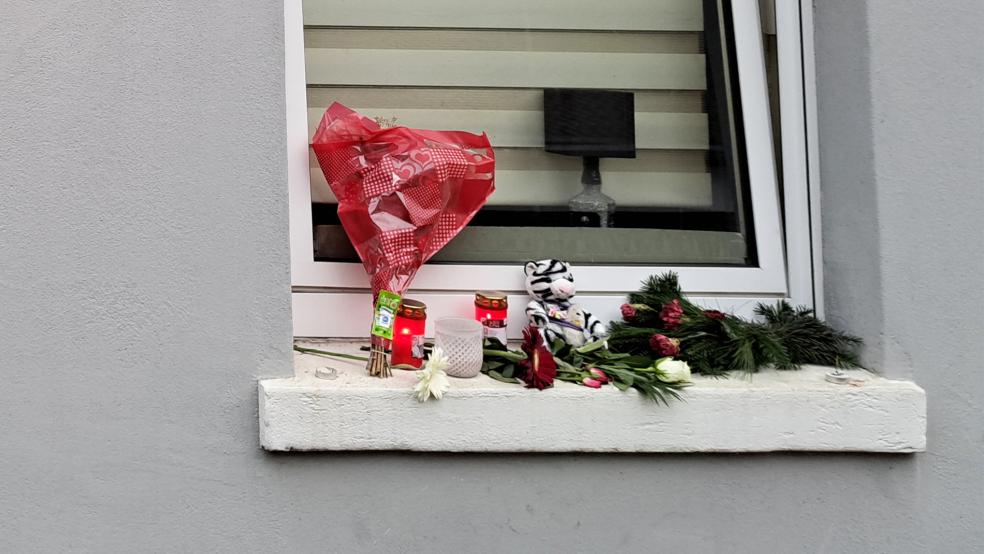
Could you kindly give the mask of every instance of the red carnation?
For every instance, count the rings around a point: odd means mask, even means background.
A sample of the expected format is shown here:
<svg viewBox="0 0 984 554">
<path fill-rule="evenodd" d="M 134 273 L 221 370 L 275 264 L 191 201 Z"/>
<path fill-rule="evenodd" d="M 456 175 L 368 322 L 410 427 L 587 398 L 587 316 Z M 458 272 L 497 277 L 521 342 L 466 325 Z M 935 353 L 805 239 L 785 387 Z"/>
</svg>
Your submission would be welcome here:
<svg viewBox="0 0 984 554">
<path fill-rule="evenodd" d="M 716 310 L 707 310 L 703 312 L 705 316 L 710 319 L 717 320 L 724 320 L 726 316 L 723 312 Z"/>
<path fill-rule="evenodd" d="M 650 339 L 649 343 L 652 350 L 661 356 L 675 356 L 679 354 L 680 350 L 680 339 L 670 338 L 661 334 L 654 334 Z"/>
<path fill-rule="evenodd" d="M 518 362 L 527 371 L 519 378 L 526 384 L 527 388 L 536 388 L 540 390 L 552 386 L 557 370 L 557 365 L 550 350 L 545 346 L 543 338 L 538 328 L 531 325 L 523 330 L 524 340 L 521 347 L 528 359 Z"/>
<path fill-rule="evenodd" d="M 683 311 L 678 299 L 674 299 L 669 303 L 663 305 L 660 313 L 660 317 L 663 322 L 666 329 L 671 330 L 675 329 L 680 326 L 682 321 Z"/>
<path fill-rule="evenodd" d="M 626 321 L 632 321 L 636 316 L 637 312 L 635 308 L 630 304 L 626 303 L 622 304 L 620 308 L 622 317 Z"/>
</svg>

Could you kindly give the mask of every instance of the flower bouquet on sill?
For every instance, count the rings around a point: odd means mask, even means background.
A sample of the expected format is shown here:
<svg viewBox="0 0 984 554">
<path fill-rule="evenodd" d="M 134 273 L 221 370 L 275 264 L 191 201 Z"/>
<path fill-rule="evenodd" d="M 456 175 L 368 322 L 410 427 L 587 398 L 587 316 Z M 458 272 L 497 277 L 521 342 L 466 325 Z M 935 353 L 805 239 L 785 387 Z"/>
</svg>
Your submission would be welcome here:
<svg viewBox="0 0 984 554">
<path fill-rule="evenodd" d="M 394 320 L 402 298 L 419 268 L 462 229 L 485 203 L 494 190 L 494 155 L 487 136 L 458 131 L 432 131 L 400 127 L 382 128 L 374 121 L 338 103 L 333 103 L 325 112 L 311 143 L 325 177 L 338 201 L 339 219 L 369 275 L 374 311 L 370 337 L 370 354 L 367 369 L 372 376 L 386 377 L 391 374 L 385 351 L 393 338 Z"/>
<path fill-rule="evenodd" d="M 558 340 L 552 349 L 547 347 L 540 329 L 530 325 L 523 332 L 524 339 L 519 351 L 511 350 L 496 339 L 486 339 L 482 372 L 499 381 L 518 384 L 523 383 L 529 388 L 544 389 L 552 386 L 555 379 L 597 389 L 609 384 L 622 391 L 634 388 L 646 397 L 658 403 L 668 404 L 669 399 L 680 399 L 679 391 L 689 385 L 690 373 L 688 365 L 684 362 L 667 357 L 654 360 L 647 356 L 616 353 L 609 350 L 602 340 L 575 347 Z"/>
<path fill-rule="evenodd" d="M 614 352 L 654 359 L 670 355 L 686 361 L 696 374 L 721 375 L 731 371 L 755 372 L 764 367 L 770 366 L 780 370 L 797 369 L 803 364 L 823 365 L 845 368 L 860 367 L 858 352 L 862 341 L 858 338 L 838 331 L 814 316 L 813 311 L 804 307 L 794 307 L 782 300 L 773 305 L 758 304 L 754 310 L 760 320 L 751 321 L 716 310 L 707 310 L 690 302 L 682 293 L 675 273 L 671 272 L 649 278 L 637 292 L 629 294 L 627 303 L 621 306 L 622 321 L 611 323 L 608 343 Z"/>
</svg>

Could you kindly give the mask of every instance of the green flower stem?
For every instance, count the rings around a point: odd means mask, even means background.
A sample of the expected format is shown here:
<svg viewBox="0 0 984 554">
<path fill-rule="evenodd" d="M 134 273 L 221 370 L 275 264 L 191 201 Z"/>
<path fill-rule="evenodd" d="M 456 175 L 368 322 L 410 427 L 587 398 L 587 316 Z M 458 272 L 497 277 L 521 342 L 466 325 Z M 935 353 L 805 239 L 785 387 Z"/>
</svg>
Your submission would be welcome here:
<svg viewBox="0 0 984 554">
<path fill-rule="evenodd" d="M 527 359 L 526 353 L 505 350 L 485 349 L 483 351 L 483 356 L 487 358 L 490 357 L 496 357 L 515 362 L 522 361 Z"/>
<path fill-rule="evenodd" d="M 325 357 L 336 358 L 366 362 L 368 362 L 368 357 L 365 357 L 347 354 L 302 347 L 295 345 L 294 344 L 293 349 L 298 352 Z"/>
<path fill-rule="evenodd" d="M 570 364 L 558 357 L 554 355 L 554 359 L 558 366 L 558 369 L 562 369 L 573 372 L 580 372 L 579 368 L 576 367 Z"/>
</svg>

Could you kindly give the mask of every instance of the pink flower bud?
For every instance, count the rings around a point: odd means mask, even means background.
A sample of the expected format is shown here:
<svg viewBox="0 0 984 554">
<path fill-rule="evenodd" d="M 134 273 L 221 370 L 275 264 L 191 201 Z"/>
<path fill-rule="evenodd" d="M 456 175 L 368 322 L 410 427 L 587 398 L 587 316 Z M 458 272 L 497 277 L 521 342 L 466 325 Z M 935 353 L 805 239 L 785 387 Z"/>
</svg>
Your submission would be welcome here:
<svg viewBox="0 0 984 554">
<path fill-rule="evenodd" d="M 636 310 L 631 304 L 626 303 L 621 305 L 620 310 L 622 316 L 625 321 L 631 321 L 635 318 L 636 314 Z"/>
<path fill-rule="evenodd" d="M 605 383 L 609 381 L 608 375 L 601 370 L 597 368 L 589 368 L 589 372 L 591 373 L 594 378 L 602 383 Z"/>
<path fill-rule="evenodd" d="M 597 389 L 602 387 L 602 382 L 592 378 L 587 377 L 582 380 L 582 384 L 588 387 Z"/>
</svg>

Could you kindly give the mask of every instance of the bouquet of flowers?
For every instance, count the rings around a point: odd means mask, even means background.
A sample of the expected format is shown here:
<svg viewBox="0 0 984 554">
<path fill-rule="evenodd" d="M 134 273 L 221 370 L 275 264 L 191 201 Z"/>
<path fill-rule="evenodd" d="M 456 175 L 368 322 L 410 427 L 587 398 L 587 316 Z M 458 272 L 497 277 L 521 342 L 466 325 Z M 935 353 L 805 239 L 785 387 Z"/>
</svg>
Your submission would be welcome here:
<svg viewBox="0 0 984 554">
<path fill-rule="evenodd" d="M 511 350 L 496 339 L 486 339 L 482 372 L 496 380 L 511 383 L 523 383 L 526 387 L 541 390 L 552 387 L 555 379 L 597 389 L 609 384 L 622 391 L 634 388 L 645 397 L 659 403 L 668 404 L 670 399 L 680 399 L 679 392 L 690 385 L 690 370 L 686 363 L 667 356 L 654 360 L 648 356 L 611 352 L 602 340 L 575 347 L 559 339 L 551 349 L 546 344 L 540 329 L 529 325 L 523 332 L 524 339 L 520 350 Z"/>
<path fill-rule="evenodd" d="M 862 341 L 858 338 L 838 331 L 815 317 L 812 310 L 802 307 L 795 308 L 782 300 L 773 305 L 758 304 L 755 311 L 760 320 L 751 321 L 716 310 L 708 310 L 694 304 L 682 294 L 676 274 L 671 272 L 648 278 L 639 291 L 629 294 L 627 303 L 621 306 L 622 321 L 611 323 L 608 343 L 614 351 L 655 359 L 670 356 L 686 361 L 694 372 L 709 375 L 723 374 L 731 370 L 752 372 L 769 365 L 778 369 L 796 369 L 804 364 L 827 365 L 843 368 L 860 367 L 858 352 Z"/>
<path fill-rule="evenodd" d="M 339 219 L 369 275 L 374 305 L 368 372 L 372 375 L 385 377 L 391 374 L 385 352 L 393 335 L 393 323 L 402 297 L 420 266 L 453 238 L 474 216 L 494 190 L 494 155 L 487 136 L 458 131 L 432 131 L 400 127 L 382 128 L 374 121 L 338 103 L 333 103 L 326 111 L 313 138 L 312 145 L 320 166 L 338 202 Z"/>
</svg>

